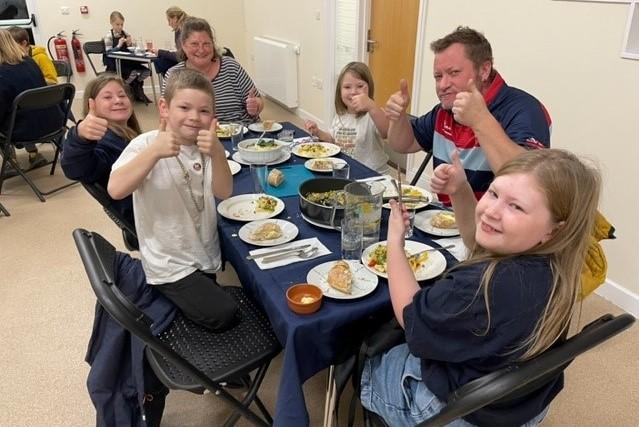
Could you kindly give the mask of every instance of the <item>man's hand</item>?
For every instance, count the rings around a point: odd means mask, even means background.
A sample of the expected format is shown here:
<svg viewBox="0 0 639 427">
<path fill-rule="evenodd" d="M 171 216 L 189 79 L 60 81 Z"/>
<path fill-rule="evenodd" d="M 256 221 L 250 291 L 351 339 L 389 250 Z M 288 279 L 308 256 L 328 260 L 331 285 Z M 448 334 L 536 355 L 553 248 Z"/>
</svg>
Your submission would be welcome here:
<svg viewBox="0 0 639 427">
<path fill-rule="evenodd" d="M 452 164 L 441 164 L 437 166 L 433 172 L 433 176 L 431 180 L 431 188 L 434 192 L 443 194 L 454 195 L 464 184 L 467 180 L 465 172 L 459 156 L 459 151 L 455 150 L 451 155 Z"/>
<path fill-rule="evenodd" d="M 257 116 L 259 112 L 258 110 L 259 106 L 259 103 L 256 92 L 254 88 L 253 87 L 250 91 L 248 96 L 246 100 L 246 107 L 247 111 L 250 116 Z"/>
<path fill-rule="evenodd" d="M 88 101 L 89 103 L 89 112 L 85 118 L 77 125 L 77 134 L 83 139 L 89 141 L 98 141 L 102 139 L 106 133 L 108 128 L 108 121 L 105 119 L 98 116 L 95 111 L 95 100 L 90 98 Z"/>
<path fill-rule="evenodd" d="M 217 119 L 213 118 L 211 122 L 210 127 L 207 131 L 203 129 L 198 132 L 197 140 L 196 143 L 200 152 L 207 155 L 212 158 L 216 156 L 224 156 L 224 148 L 218 139 L 216 130 L 217 128 Z"/>
<path fill-rule="evenodd" d="M 452 107 L 452 112 L 456 121 L 463 125 L 473 128 L 479 123 L 486 114 L 490 114 L 487 108 L 483 95 L 477 88 L 473 79 L 470 79 L 467 86 L 467 90 L 458 93 Z"/>
<path fill-rule="evenodd" d="M 154 152 L 158 159 L 165 158 L 174 157 L 178 155 L 180 150 L 180 146 L 175 135 L 170 131 L 166 131 L 167 124 L 165 119 L 161 119 L 160 124 L 159 131 L 155 140 L 153 143 Z"/>
<path fill-rule="evenodd" d="M 408 89 L 407 81 L 404 79 L 400 79 L 400 90 L 392 95 L 387 102 L 385 110 L 385 113 L 388 119 L 392 121 L 395 121 L 401 118 L 406 112 L 406 110 L 410 102 L 410 97 Z"/>
</svg>

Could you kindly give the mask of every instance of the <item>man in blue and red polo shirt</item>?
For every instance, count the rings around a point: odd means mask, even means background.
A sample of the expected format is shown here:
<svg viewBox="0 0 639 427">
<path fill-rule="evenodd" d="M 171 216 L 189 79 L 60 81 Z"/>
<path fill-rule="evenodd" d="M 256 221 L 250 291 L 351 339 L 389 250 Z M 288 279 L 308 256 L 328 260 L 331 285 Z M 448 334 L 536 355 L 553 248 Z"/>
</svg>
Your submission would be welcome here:
<svg viewBox="0 0 639 427">
<path fill-rule="evenodd" d="M 392 148 L 398 152 L 413 153 L 422 149 L 433 152 L 434 167 L 442 163 L 451 163 L 451 152 L 458 150 L 470 184 L 478 199 L 486 191 L 497 170 L 506 162 L 524 150 L 549 147 L 551 121 L 548 113 L 540 101 L 522 90 L 508 86 L 502 77 L 493 67 L 492 47 L 483 34 L 467 27 L 458 27 L 455 31 L 431 44 L 431 49 L 435 54 L 433 72 L 439 104 L 426 114 L 411 121 L 405 111 L 410 101 L 406 80 L 400 81 L 400 90 L 390 97 L 386 106 L 386 113 L 390 120 L 388 139 Z M 444 195 L 439 195 L 441 201 L 448 204 L 449 198 Z"/>
</svg>

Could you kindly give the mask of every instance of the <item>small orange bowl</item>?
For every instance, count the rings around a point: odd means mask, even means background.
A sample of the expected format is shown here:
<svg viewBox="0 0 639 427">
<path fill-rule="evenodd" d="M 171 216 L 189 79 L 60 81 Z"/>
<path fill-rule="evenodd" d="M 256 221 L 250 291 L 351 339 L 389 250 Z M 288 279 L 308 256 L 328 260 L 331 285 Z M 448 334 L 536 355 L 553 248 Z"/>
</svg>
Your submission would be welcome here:
<svg viewBox="0 0 639 427">
<path fill-rule="evenodd" d="M 286 292 L 287 302 L 290 309 L 297 314 L 310 314 L 316 312 L 321 306 L 323 294 L 320 288 L 311 284 L 303 283 L 291 286 Z"/>
</svg>

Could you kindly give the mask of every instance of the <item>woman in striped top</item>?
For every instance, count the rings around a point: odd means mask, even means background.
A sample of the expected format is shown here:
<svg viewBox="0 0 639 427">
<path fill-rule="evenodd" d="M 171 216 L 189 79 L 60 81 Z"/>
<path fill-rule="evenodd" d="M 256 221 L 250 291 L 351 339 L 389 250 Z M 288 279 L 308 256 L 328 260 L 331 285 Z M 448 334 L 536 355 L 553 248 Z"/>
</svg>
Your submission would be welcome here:
<svg viewBox="0 0 639 427">
<path fill-rule="evenodd" d="M 259 116 L 264 104 L 250 76 L 233 57 L 223 56 L 224 50 L 216 45 L 211 26 L 205 19 L 190 17 L 183 22 L 180 36 L 181 45 L 177 56 L 184 60 L 168 70 L 164 79 L 165 83 L 175 70 L 183 68 L 195 69 L 203 74 L 211 81 L 215 94 L 216 105 L 215 109 L 218 122 L 240 121 L 245 123 L 259 121 Z"/>
</svg>

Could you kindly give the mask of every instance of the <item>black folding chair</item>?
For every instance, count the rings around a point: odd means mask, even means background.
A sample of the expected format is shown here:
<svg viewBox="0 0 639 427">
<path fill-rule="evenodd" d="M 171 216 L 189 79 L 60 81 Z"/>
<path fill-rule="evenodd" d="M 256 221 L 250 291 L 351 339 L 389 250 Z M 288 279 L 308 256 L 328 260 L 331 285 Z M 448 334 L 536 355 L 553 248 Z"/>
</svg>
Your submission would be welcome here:
<svg viewBox="0 0 639 427">
<path fill-rule="evenodd" d="M 575 358 L 629 328 L 636 321 L 632 315 L 626 313 L 616 316 L 606 314 L 584 327 L 582 331 L 532 359 L 493 372 L 468 383 L 451 393 L 448 397 L 447 406 L 435 416 L 421 423 L 416 427 L 441 427 L 489 405 L 507 405 L 512 401 L 519 401 L 544 386 L 564 370 Z M 380 417 L 364 410 L 365 425 L 387 426 Z"/>
<path fill-rule="evenodd" d="M 8 210 L 0 203 L 0 211 L 3 215 L 8 216 L 10 216 L 10 214 Z"/>
<path fill-rule="evenodd" d="M 99 40 L 97 41 L 88 41 L 83 44 L 83 50 L 87 57 L 88 61 L 96 76 L 97 76 L 107 71 L 103 70 L 98 72 L 91 58 L 91 55 L 100 55 L 100 59 L 106 51 L 105 45 L 103 40 Z"/>
<path fill-rule="evenodd" d="M 114 264 L 115 248 L 100 235 L 76 228 L 73 233 L 74 238 L 92 287 L 101 305 L 121 326 L 139 338 L 147 345 L 146 356 L 152 369 L 160 380 L 169 388 L 185 390 L 201 394 L 207 389 L 231 405 L 235 409 L 223 426 L 233 426 L 242 415 L 256 426 L 268 426 L 272 424 L 272 418 L 259 398 L 257 393 L 271 360 L 278 354 L 281 348 L 264 313 L 244 294 L 241 288 L 227 287 L 227 291 L 236 299 L 239 307 L 239 323 L 229 330 L 221 332 L 214 332 L 197 325 L 179 313 L 166 330 L 156 337 L 151 333 L 151 320 L 125 297 L 114 282 Z M 229 394 L 221 384 L 240 377 L 247 388 L 245 396 L 241 401 Z M 262 418 L 248 407 L 254 402 L 263 416 Z"/>
<path fill-rule="evenodd" d="M 51 85 L 27 90 L 18 95 L 13 102 L 7 135 L 0 134 L 0 151 L 3 157 L 0 169 L 0 193 L 5 179 L 11 178 L 5 174 L 6 166 L 11 165 L 15 172 L 26 181 L 41 201 L 46 202 L 44 197 L 76 183 L 72 182 L 45 192 L 41 191 L 21 168 L 14 156 L 15 152 L 15 146 L 21 147 L 27 144 L 46 143 L 52 143 L 55 148 L 53 160 L 47 163 L 51 165 L 50 175 L 54 174 L 57 162 L 62 145 L 62 141 L 67 129 L 66 125 L 75 93 L 75 87 L 69 83 Z M 16 140 L 14 136 L 16 130 L 16 118 L 21 117 L 29 117 L 29 114 L 37 111 L 56 108 L 60 110 L 59 119 L 52 121 L 50 129 L 43 129 L 43 134 L 29 140 Z"/>
<path fill-rule="evenodd" d="M 100 203 L 105 212 L 118 227 L 122 230 L 123 240 L 126 248 L 131 251 L 139 251 L 139 246 L 135 225 L 127 218 L 120 213 L 114 206 L 114 201 L 109 195 L 106 189 L 98 183 L 82 183 L 83 186 L 90 195 Z"/>
<path fill-rule="evenodd" d="M 71 77 L 73 74 L 72 67 L 68 61 L 58 60 L 52 60 L 58 77 L 62 77 L 66 78 L 66 83 L 70 83 Z"/>
</svg>

